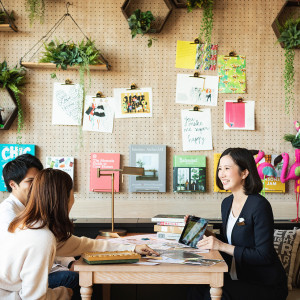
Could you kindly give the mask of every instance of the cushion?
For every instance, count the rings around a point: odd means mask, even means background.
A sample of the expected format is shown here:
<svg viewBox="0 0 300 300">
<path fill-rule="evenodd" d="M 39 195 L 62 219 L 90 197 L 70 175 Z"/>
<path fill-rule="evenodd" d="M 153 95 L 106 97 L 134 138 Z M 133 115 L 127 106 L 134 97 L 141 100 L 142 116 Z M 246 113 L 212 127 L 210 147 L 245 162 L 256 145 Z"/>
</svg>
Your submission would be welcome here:
<svg viewBox="0 0 300 300">
<path fill-rule="evenodd" d="M 274 230 L 274 247 L 285 270 L 287 275 L 288 281 L 288 290 L 292 290 L 293 275 L 295 266 L 295 262 L 299 245 L 300 237 L 300 229 L 295 229 L 291 230 Z"/>
<path fill-rule="evenodd" d="M 300 244 L 299 242 L 298 250 L 296 256 L 294 267 L 292 283 L 293 288 L 294 287 L 300 287 Z M 295 226 L 294 230 L 300 229 L 296 227 Z"/>
</svg>

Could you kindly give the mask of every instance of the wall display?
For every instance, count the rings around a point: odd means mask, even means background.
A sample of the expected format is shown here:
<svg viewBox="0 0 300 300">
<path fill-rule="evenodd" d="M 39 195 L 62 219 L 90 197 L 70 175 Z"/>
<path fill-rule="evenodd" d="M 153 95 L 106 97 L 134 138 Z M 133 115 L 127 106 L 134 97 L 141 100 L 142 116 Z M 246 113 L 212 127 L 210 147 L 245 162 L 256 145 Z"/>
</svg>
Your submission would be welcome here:
<svg viewBox="0 0 300 300">
<path fill-rule="evenodd" d="M 58 169 L 63 171 L 67 173 L 71 176 L 72 180 L 74 180 L 74 157 L 59 157 L 47 156 L 46 159 L 46 166 L 44 167 L 49 168 Z"/>
<path fill-rule="evenodd" d="M 112 192 L 112 181 L 111 176 L 101 176 L 101 174 L 110 174 L 114 173 L 114 192 L 119 192 L 119 171 L 100 171 L 100 177 L 97 176 L 97 168 L 104 169 L 120 169 L 120 153 L 91 153 L 90 158 L 90 191 L 101 192 Z"/>
<path fill-rule="evenodd" d="M 4 166 L 10 161 L 14 159 L 19 155 L 28 153 L 29 154 L 35 155 L 35 145 L 29 144 L 24 144 L 20 145 L 16 144 L 0 144 L 0 191 L 7 191 L 4 181 L 2 173 Z"/>
<path fill-rule="evenodd" d="M 82 115 L 83 91 L 82 87 L 78 84 L 67 84 L 55 82 L 53 90 L 53 99 L 52 122 L 53 125 L 81 125 Z"/>
<path fill-rule="evenodd" d="M 202 155 L 174 155 L 173 160 L 173 192 L 206 192 L 206 156 Z"/>
<path fill-rule="evenodd" d="M 184 74 L 177 74 L 176 97 L 176 103 L 191 104 L 212 106 L 216 106 L 218 97 L 218 76 L 206 76 L 202 75 L 199 77 L 195 77 L 190 75 Z"/>
<path fill-rule="evenodd" d="M 255 101 L 245 101 L 239 102 L 232 100 L 226 100 L 224 107 L 224 129 L 233 130 L 255 130 L 255 113 L 254 115 Z"/>
<path fill-rule="evenodd" d="M 114 113 L 114 105 L 113 107 L 114 98 L 105 98 L 95 97 L 88 94 L 85 99 L 84 115 L 83 122 L 83 131 L 90 131 L 107 132 L 112 133 L 113 129 Z"/>
<path fill-rule="evenodd" d="M 166 145 L 130 145 L 130 166 L 135 167 L 139 167 L 144 168 L 144 176 L 129 176 L 129 192 L 166 192 Z"/>
<path fill-rule="evenodd" d="M 115 118 L 121 118 L 152 117 L 152 88 L 144 88 L 133 90 L 128 89 L 124 88 L 114 88 L 115 114 Z"/>
<path fill-rule="evenodd" d="M 246 93 L 246 60 L 245 56 L 232 56 L 234 57 L 223 55 L 218 55 L 218 64 L 219 86 L 219 93 L 236 93 L 240 94 L 242 93 Z"/>
<path fill-rule="evenodd" d="M 183 110 L 181 111 L 182 133 L 182 143 L 183 151 L 202 150 L 213 150 L 212 144 L 211 121 L 211 109 L 202 109 L 199 111 Z"/>
<path fill-rule="evenodd" d="M 175 67 L 178 68 L 194 69 L 211 70 L 216 70 L 218 45 L 212 45 L 208 46 L 205 44 L 196 44 L 192 41 L 177 41 L 176 58 L 176 62 Z M 210 50 L 206 48 L 209 46 Z"/>
</svg>

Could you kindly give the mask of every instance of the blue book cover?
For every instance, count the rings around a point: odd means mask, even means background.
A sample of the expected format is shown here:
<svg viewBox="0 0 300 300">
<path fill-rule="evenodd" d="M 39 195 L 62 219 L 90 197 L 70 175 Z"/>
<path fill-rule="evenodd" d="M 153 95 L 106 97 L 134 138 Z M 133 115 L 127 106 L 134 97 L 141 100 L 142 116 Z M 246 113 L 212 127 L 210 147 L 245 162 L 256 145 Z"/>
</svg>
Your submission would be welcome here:
<svg viewBox="0 0 300 300">
<path fill-rule="evenodd" d="M 35 145 L 27 144 L 17 145 L 19 144 L 0 144 L 0 175 L 1 173 L 0 180 L 0 191 L 7 191 L 4 181 L 2 172 L 5 165 L 10 161 L 14 159 L 18 156 L 22 154 L 28 153 L 34 155 L 35 155 Z"/>
</svg>

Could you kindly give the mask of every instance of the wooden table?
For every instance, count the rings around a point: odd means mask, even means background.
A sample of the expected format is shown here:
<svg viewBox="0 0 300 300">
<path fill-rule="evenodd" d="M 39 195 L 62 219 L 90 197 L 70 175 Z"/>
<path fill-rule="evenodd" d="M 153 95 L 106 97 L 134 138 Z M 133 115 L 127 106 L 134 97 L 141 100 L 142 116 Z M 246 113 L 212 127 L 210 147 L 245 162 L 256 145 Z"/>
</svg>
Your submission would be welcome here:
<svg viewBox="0 0 300 300">
<path fill-rule="evenodd" d="M 131 264 L 118 264 L 96 265 L 89 265 L 81 259 L 74 264 L 74 270 L 79 272 L 79 283 L 81 287 L 81 297 L 86 300 L 90 300 L 92 295 L 93 289 L 92 287 L 94 283 L 103 284 L 209 284 L 211 288 L 210 292 L 212 300 L 221 300 L 224 272 L 228 271 L 226 263 L 222 262 L 209 267 L 192 265 L 176 264 L 169 264 L 163 263 L 159 265 L 150 266 Z M 218 251 L 210 251 L 209 253 L 201 254 L 206 258 L 223 259 Z M 105 300 L 109 299 L 109 293 L 108 295 Z"/>
</svg>

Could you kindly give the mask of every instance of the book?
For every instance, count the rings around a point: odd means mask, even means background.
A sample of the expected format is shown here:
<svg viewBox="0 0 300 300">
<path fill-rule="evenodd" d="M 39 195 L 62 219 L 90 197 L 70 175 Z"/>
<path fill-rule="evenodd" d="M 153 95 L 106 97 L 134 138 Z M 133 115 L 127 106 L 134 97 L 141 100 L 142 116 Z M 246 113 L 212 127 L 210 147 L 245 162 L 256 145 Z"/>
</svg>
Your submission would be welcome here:
<svg viewBox="0 0 300 300">
<path fill-rule="evenodd" d="M 158 224 L 156 225 L 167 226 L 179 226 L 184 227 L 185 225 L 185 223 L 183 222 L 169 222 L 161 221 L 156 223 Z"/>
<path fill-rule="evenodd" d="M 185 215 L 171 215 L 163 214 L 159 214 L 151 218 L 151 221 L 154 222 L 171 222 L 184 223 L 184 219 Z"/>
<path fill-rule="evenodd" d="M 178 241 L 181 235 L 179 232 L 179 234 L 175 233 L 158 232 L 157 232 L 157 238 L 165 239 L 169 239 Z"/>
<path fill-rule="evenodd" d="M 4 166 L 10 161 L 16 158 L 17 156 L 28 153 L 28 154 L 35 155 L 35 145 L 31 144 L 0 144 L 0 191 L 7 191 L 6 187 L 2 173 Z"/>
<path fill-rule="evenodd" d="M 130 145 L 130 166 L 135 167 L 139 167 L 144 168 L 144 175 L 140 176 L 129 176 L 129 192 L 166 192 L 166 145 Z"/>
<path fill-rule="evenodd" d="M 183 230 L 184 227 L 182 226 L 168 226 L 154 225 L 154 231 L 157 232 L 163 232 L 172 233 L 181 234 Z"/>
<path fill-rule="evenodd" d="M 206 192 L 206 157 L 202 155 L 174 155 L 173 160 L 173 192 Z"/>
<path fill-rule="evenodd" d="M 138 262 L 141 257 L 140 255 L 132 251 L 112 251 L 110 252 L 86 252 L 82 254 L 83 259 L 86 263 L 91 264 L 102 264 L 121 263 L 133 263 Z"/>
<path fill-rule="evenodd" d="M 213 182 L 214 186 L 214 192 L 232 192 L 229 190 L 223 190 L 218 187 L 216 183 L 216 174 L 219 160 L 221 156 L 221 153 L 214 153 L 214 184 Z"/>
<path fill-rule="evenodd" d="M 112 192 L 112 185 L 111 174 L 114 173 L 114 192 L 119 192 L 119 171 L 100 171 L 100 177 L 97 176 L 97 168 L 104 169 L 120 169 L 120 153 L 91 153 L 90 158 L 90 191 L 101 192 Z M 107 174 L 109 175 L 102 175 Z"/>
<path fill-rule="evenodd" d="M 71 176 L 72 180 L 74 180 L 74 157 L 59 157 L 47 156 L 46 159 L 46 168 L 60 169 L 61 170 L 67 173 Z"/>
</svg>

